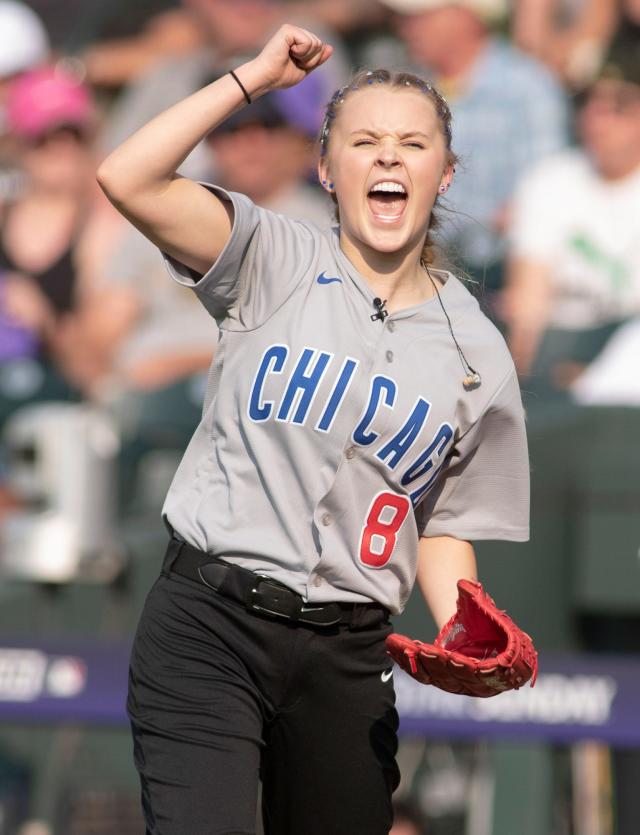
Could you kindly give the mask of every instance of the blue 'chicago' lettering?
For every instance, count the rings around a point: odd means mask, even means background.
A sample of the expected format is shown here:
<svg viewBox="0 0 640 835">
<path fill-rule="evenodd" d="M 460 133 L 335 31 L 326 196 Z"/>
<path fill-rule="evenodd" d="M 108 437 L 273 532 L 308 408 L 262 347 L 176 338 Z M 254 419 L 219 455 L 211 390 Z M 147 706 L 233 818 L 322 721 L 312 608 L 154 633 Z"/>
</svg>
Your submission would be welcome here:
<svg viewBox="0 0 640 835">
<path fill-rule="evenodd" d="M 322 380 L 334 354 L 305 346 L 294 366 L 277 411 L 276 420 L 302 426 L 306 421 Z M 433 484 L 449 453 L 455 433 L 451 425 L 446 422 L 441 424 L 432 440 L 399 477 L 400 485 L 409 491 L 416 482 L 422 482 L 409 495 L 414 508 Z M 428 419 L 432 404 L 420 396 L 400 429 L 375 452 L 375 456 L 391 470 L 395 469 L 410 451 Z M 289 355 L 289 347 L 277 344 L 266 349 L 263 355 L 251 387 L 247 412 L 253 422 L 264 422 L 270 419 L 275 405 L 273 400 L 264 399 L 263 393 L 267 377 L 272 374 L 282 374 Z M 383 375 L 376 375 L 371 381 L 367 404 L 359 421 L 352 433 L 353 442 L 361 446 L 370 446 L 381 436 L 371 427 L 382 405 L 393 411 L 397 393 L 397 386 L 394 380 Z M 346 357 L 315 426 L 316 431 L 329 432 L 351 384 L 359 364 L 358 360 Z"/>
<path fill-rule="evenodd" d="M 414 442 L 421 430 L 427 418 L 431 404 L 423 398 L 419 398 L 402 428 L 376 453 L 376 457 L 385 463 L 391 469 L 395 468 Z"/>
<path fill-rule="evenodd" d="M 268 373 L 281 373 L 288 355 L 288 347 L 284 345 L 275 345 L 268 348 L 264 353 L 253 384 L 249 401 L 248 414 L 252 421 L 265 421 L 270 417 L 274 401 L 261 401 L 263 384 Z"/>
<path fill-rule="evenodd" d="M 296 424 L 304 424 L 309 410 L 317 392 L 320 382 L 333 355 L 329 353 L 309 348 L 304 348 L 290 377 L 277 417 L 278 421 L 289 421 L 289 416 L 295 405 L 295 413 L 290 422 Z M 305 373 L 315 356 L 316 360 L 310 373 Z"/>
<path fill-rule="evenodd" d="M 379 375 L 372 379 L 369 400 L 362 418 L 354 430 L 352 436 L 355 443 L 362 445 L 368 445 L 372 443 L 379 437 L 378 433 L 372 431 L 367 434 L 366 431 L 370 425 L 378 409 L 381 397 L 384 392 L 384 405 L 393 409 L 397 388 L 395 383 L 392 379 Z"/>
<path fill-rule="evenodd" d="M 414 508 L 432 485 L 444 461 L 444 453 L 454 436 L 454 431 L 450 424 L 444 422 L 439 428 L 433 440 L 429 445 L 403 474 L 400 480 L 401 485 L 406 487 L 411 483 L 425 476 L 433 469 L 433 472 L 428 480 L 410 495 Z"/>
<path fill-rule="evenodd" d="M 330 430 L 339 407 L 345 396 L 350 384 L 358 364 L 357 360 L 348 357 L 343 364 L 337 381 L 332 391 L 322 415 L 315 428 L 326 433 Z"/>
</svg>

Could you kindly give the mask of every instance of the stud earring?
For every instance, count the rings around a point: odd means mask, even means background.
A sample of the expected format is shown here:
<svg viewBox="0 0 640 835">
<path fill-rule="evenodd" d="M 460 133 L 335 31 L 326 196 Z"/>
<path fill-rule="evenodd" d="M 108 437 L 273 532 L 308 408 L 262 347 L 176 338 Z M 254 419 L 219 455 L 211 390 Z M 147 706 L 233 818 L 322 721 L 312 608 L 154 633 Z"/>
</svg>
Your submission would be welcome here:
<svg viewBox="0 0 640 835">
<path fill-rule="evenodd" d="M 442 195 L 443 194 L 447 191 L 447 187 L 443 185 L 441 187 L 440 185 L 439 191 Z"/>
</svg>

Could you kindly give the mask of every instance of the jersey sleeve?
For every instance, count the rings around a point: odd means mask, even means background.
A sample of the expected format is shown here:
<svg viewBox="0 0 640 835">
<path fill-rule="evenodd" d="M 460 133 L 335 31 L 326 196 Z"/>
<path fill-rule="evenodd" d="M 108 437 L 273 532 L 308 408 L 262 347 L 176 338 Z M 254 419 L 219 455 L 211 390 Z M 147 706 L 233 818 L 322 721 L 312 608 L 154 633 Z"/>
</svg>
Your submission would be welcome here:
<svg viewBox="0 0 640 835">
<path fill-rule="evenodd" d="M 220 187 L 203 184 L 221 199 L 233 203 L 234 219 L 230 237 L 214 265 L 202 276 L 169 256 L 164 256 L 170 275 L 180 284 L 192 288 L 211 315 L 220 323 L 227 318 L 232 329 L 252 329 L 260 326 L 288 297 L 307 271 L 312 260 L 320 233 L 311 224 L 291 219 L 259 207 L 244 195 L 226 191 Z"/>
<path fill-rule="evenodd" d="M 516 541 L 526 541 L 529 537 L 529 464 L 524 415 L 517 378 L 514 370 L 503 383 L 481 417 L 455 445 L 447 467 L 432 490 L 416 510 L 418 529 L 421 536 L 449 536 L 466 540 L 502 539 Z"/>
</svg>

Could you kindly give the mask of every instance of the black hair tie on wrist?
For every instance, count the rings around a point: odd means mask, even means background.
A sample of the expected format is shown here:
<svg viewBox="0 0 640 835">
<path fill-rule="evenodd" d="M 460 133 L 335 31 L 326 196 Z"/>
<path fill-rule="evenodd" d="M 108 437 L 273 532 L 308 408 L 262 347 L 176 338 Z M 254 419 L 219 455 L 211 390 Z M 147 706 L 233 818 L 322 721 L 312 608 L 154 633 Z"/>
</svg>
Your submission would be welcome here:
<svg viewBox="0 0 640 835">
<path fill-rule="evenodd" d="M 252 100 L 250 96 L 242 83 L 234 71 L 230 69 L 229 73 L 233 78 L 236 82 L 240 88 L 248 104 L 252 104 Z"/>
</svg>

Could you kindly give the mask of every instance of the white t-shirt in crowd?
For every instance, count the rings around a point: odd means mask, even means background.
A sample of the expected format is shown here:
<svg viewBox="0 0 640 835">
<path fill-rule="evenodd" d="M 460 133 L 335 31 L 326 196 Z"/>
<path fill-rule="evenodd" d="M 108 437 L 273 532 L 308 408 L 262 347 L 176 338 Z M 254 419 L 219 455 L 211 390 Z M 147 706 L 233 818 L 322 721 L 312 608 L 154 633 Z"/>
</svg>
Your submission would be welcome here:
<svg viewBox="0 0 640 835">
<path fill-rule="evenodd" d="M 640 313 L 640 168 L 622 181 L 608 181 L 601 178 L 586 155 L 577 149 L 572 149 L 544 160 L 522 179 L 515 194 L 511 233 L 511 250 L 513 255 L 550 265 L 555 296 L 549 326 L 567 329 L 587 328 Z"/>
</svg>

